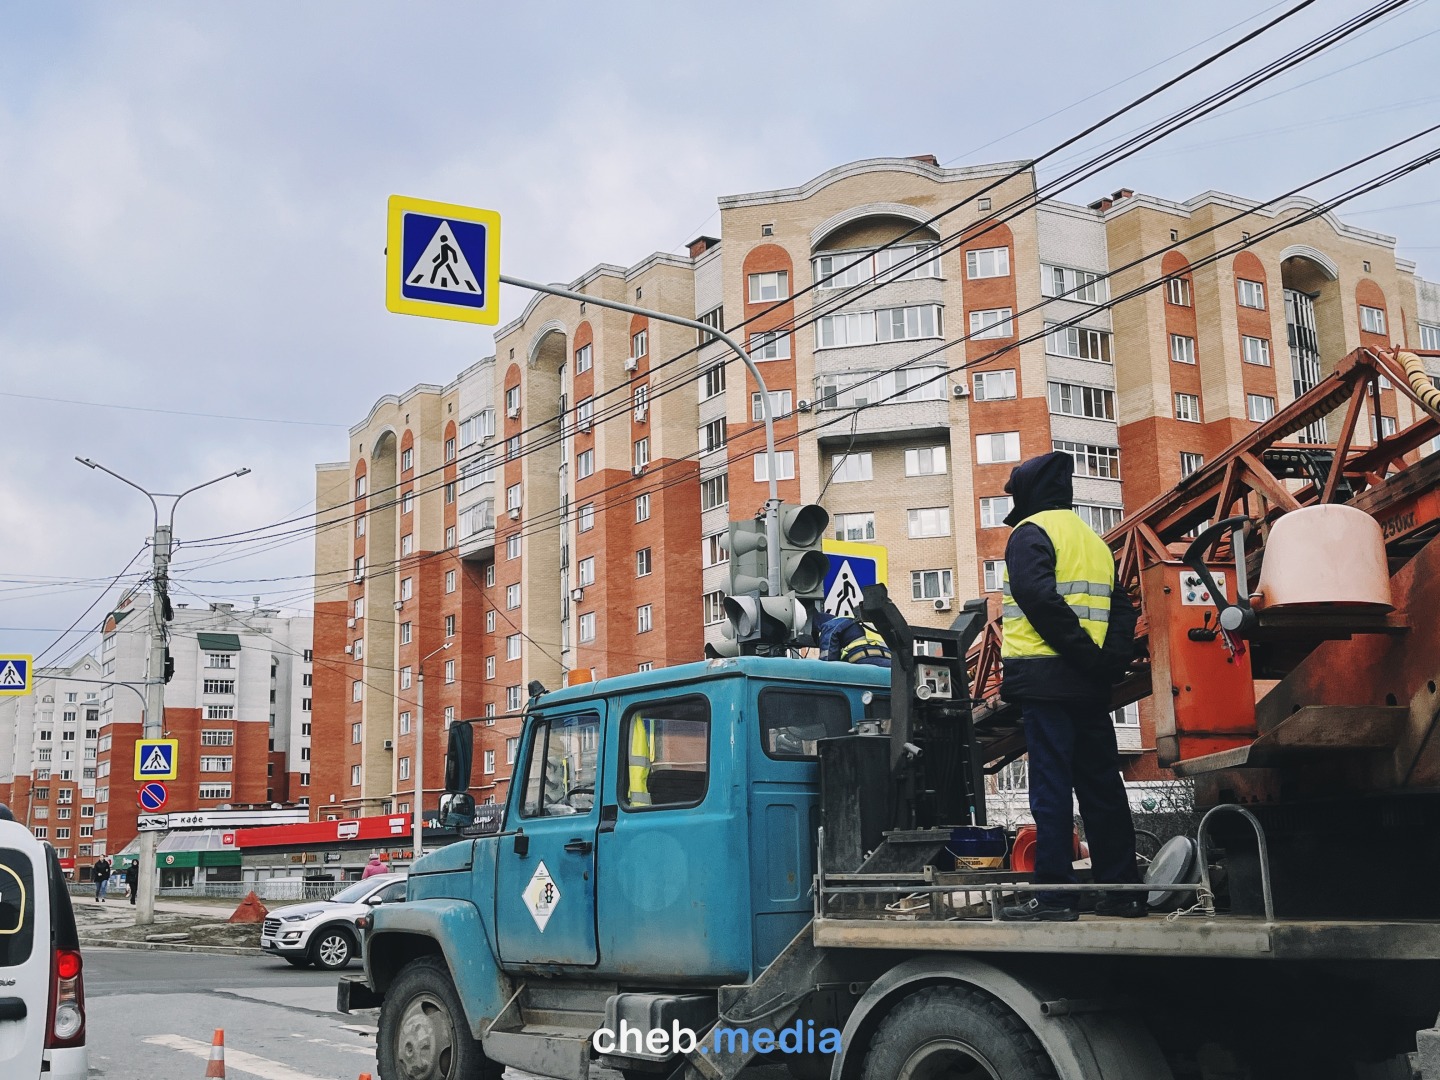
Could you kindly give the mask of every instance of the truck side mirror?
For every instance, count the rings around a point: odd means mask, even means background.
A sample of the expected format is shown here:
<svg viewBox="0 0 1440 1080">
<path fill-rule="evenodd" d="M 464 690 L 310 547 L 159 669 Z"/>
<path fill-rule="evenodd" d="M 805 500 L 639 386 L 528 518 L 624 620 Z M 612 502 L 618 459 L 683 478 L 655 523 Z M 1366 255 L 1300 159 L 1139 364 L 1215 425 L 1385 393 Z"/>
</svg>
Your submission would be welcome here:
<svg viewBox="0 0 1440 1080">
<path fill-rule="evenodd" d="M 467 792 L 471 782 L 473 749 L 473 731 L 470 723 L 455 723 L 450 726 L 446 757 L 445 774 L 445 787 L 447 792 L 456 793 Z"/>
</svg>

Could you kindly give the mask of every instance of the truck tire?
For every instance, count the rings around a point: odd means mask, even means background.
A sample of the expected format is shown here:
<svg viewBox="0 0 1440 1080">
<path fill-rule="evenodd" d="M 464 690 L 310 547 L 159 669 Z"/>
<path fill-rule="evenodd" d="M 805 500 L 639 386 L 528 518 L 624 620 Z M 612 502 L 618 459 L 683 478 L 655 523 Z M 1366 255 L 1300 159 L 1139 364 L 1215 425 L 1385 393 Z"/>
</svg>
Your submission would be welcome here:
<svg viewBox="0 0 1440 1080">
<path fill-rule="evenodd" d="M 377 1033 L 377 1059 L 381 1080 L 498 1080 L 505 1068 L 488 1060 L 479 1042 L 470 1035 L 461 1003 L 444 959 L 437 956 L 425 956 L 407 963 L 385 993 Z"/>
<path fill-rule="evenodd" d="M 356 939 L 350 931 L 339 925 L 324 926 L 315 933 L 309 951 L 309 960 L 318 968 L 325 970 L 341 970 L 348 966 L 356 951 Z"/>
<path fill-rule="evenodd" d="M 1053 1066 L 1035 1036 L 1011 1011 L 993 997 L 977 990 L 956 986 L 932 986 L 917 991 L 900 1002 L 878 1026 L 864 1061 L 861 1080 L 1057 1080 Z"/>
</svg>

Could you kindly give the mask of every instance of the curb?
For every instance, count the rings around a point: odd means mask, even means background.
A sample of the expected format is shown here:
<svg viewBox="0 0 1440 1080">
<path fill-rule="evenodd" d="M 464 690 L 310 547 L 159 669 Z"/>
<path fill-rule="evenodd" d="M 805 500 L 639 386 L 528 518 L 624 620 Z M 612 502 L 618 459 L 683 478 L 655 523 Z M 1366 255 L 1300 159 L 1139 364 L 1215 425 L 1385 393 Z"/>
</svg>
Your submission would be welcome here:
<svg viewBox="0 0 1440 1080">
<path fill-rule="evenodd" d="M 210 946 L 156 942 L 140 942 L 92 937 L 80 937 L 81 947 L 93 947 L 114 948 L 149 951 L 171 951 L 217 955 L 260 956 L 265 955 L 259 948 L 227 946 Z"/>
</svg>

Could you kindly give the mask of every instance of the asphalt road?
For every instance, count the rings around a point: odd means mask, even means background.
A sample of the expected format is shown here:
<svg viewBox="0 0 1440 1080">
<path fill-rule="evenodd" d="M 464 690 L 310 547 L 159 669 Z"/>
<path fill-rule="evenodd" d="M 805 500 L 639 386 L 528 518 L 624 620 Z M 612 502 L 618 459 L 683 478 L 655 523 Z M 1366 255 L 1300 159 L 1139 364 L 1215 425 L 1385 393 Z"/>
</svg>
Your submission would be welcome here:
<svg viewBox="0 0 1440 1080">
<path fill-rule="evenodd" d="M 245 1080 L 355 1080 L 361 1072 L 375 1072 L 373 1015 L 348 1016 L 334 1011 L 336 974 L 296 969 L 270 958 L 87 948 L 84 953 L 90 1077 L 108 1080 L 197 1080 L 204 1077 L 214 1030 L 225 1030 L 227 1077 Z"/>
</svg>

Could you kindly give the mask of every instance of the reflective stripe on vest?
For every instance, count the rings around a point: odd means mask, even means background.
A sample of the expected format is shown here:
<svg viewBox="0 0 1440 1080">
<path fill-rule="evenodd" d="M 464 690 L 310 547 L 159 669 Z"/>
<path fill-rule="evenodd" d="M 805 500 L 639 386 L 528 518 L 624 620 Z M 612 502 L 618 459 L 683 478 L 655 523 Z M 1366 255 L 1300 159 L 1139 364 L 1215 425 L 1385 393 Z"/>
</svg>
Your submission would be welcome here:
<svg viewBox="0 0 1440 1080">
<path fill-rule="evenodd" d="M 891 659 L 891 653 L 882 636 L 870 626 L 862 623 L 858 624 L 863 633 L 863 637 L 859 637 L 842 647 L 840 659 L 845 662 L 856 662 L 862 659 L 875 658 Z"/>
<path fill-rule="evenodd" d="M 1086 522 L 1071 510 L 1046 510 L 1028 517 L 1019 524 L 1035 524 L 1046 533 L 1056 553 L 1056 589 L 1076 614 L 1082 628 L 1097 645 L 1103 644 L 1109 619 L 1111 599 L 1115 584 L 1115 563 L 1111 550 Z M 1004 582 L 1002 659 L 1059 655 L 1043 638 L 1030 622 L 1011 594 L 1007 566 Z"/>
<path fill-rule="evenodd" d="M 649 722 L 637 714 L 633 719 L 628 760 L 628 800 L 631 805 L 651 806 L 651 797 L 648 791 L 648 779 L 654 755 L 653 731 Z"/>
</svg>

